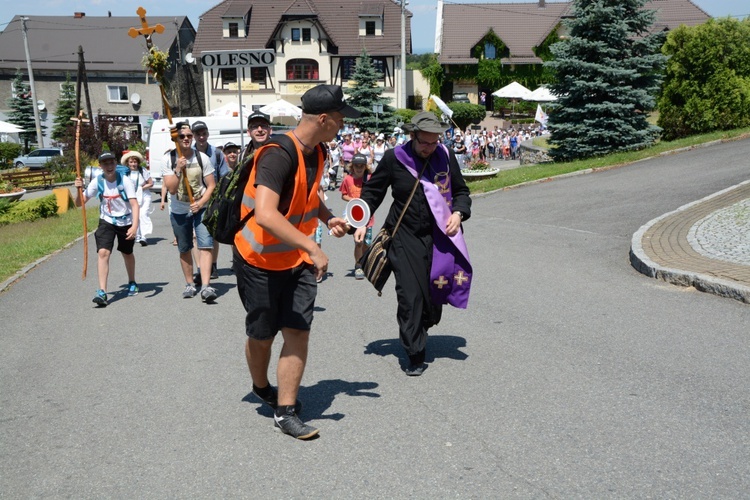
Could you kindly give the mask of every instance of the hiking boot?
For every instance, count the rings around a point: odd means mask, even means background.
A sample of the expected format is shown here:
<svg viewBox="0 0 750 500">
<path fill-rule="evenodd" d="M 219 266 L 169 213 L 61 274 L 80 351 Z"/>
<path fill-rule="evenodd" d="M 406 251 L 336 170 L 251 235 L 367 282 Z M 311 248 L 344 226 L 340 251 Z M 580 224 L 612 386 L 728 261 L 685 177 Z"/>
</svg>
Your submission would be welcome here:
<svg viewBox="0 0 750 500">
<path fill-rule="evenodd" d="M 197 293 L 197 291 L 196 287 L 192 284 L 187 284 L 182 294 L 183 298 L 190 298 L 194 297 Z"/>
<path fill-rule="evenodd" d="M 278 400 L 277 389 L 271 386 L 271 394 L 265 398 L 263 397 L 253 388 L 252 393 L 255 395 L 271 408 L 275 410 L 278 405 Z M 302 403 L 298 400 L 296 400 L 294 410 L 296 414 L 300 414 L 302 409 Z"/>
<path fill-rule="evenodd" d="M 134 296 L 138 294 L 139 290 L 137 283 L 134 281 L 130 281 L 132 282 L 129 282 L 128 292 L 128 296 Z"/>
<path fill-rule="evenodd" d="M 209 303 L 213 303 L 217 297 L 216 290 L 212 287 L 208 286 L 201 291 L 201 297 L 204 302 Z"/>
<path fill-rule="evenodd" d="M 318 429 L 302 422 L 293 410 L 279 417 L 279 416 L 274 415 L 274 424 L 275 428 L 279 429 L 282 433 L 287 434 L 297 439 L 305 440 L 313 437 L 320 433 Z"/>
<path fill-rule="evenodd" d="M 98 289 L 100 290 L 97 290 L 93 299 L 94 303 L 101 307 L 106 307 L 108 302 L 107 301 L 107 294 L 102 289 Z"/>
<path fill-rule="evenodd" d="M 356 268 L 354 274 L 355 279 L 358 280 L 362 280 L 365 278 L 365 274 L 362 268 Z"/>
<path fill-rule="evenodd" d="M 215 263 L 213 263 L 211 269 L 210 279 L 218 279 L 219 275 L 218 276 L 218 271 L 217 264 Z"/>
</svg>

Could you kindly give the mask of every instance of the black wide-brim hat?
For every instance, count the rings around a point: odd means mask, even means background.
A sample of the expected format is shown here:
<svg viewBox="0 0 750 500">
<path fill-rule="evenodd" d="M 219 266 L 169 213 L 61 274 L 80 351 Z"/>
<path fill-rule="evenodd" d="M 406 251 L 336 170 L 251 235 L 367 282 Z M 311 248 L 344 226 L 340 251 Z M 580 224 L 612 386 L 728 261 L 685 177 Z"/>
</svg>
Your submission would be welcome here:
<svg viewBox="0 0 750 500">
<path fill-rule="evenodd" d="M 427 111 L 419 113 L 412 118 L 411 123 L 405 124 L 401 127 L 408 132 L 412 132 L 421 131 L 431 133 L 441 134 L 451 126 L 447 123 L 439 120 L 434 113 Z"/>
</svg>

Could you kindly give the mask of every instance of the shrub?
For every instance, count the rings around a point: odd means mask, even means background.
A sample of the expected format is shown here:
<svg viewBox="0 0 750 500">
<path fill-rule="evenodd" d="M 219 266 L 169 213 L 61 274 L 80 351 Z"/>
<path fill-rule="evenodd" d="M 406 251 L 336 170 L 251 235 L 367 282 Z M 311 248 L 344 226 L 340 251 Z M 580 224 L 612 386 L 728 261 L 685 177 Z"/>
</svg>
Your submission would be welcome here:
<svg viewBox="0 0 750 500">
<path fill-rule="evenodd" d="M 463 130 L 468 126 L 473 123 L 477 124 L 486 117 L 486 109 L 484 106 L 467 103 L 452 102 L 447 105 L 453 112 L 452 119 L 459 128 Z"/>
<path fill-rule="evenodd" d="M 47 196 L 34 199 L 10 203 L 10 204 L 3 203 L 0 207 L 0 225 L 22 222 L 28 222 L 43 218 L 56 216 L 58 208 L 55 195 L 52 194 Z"/>
<path fill-rule="evenodd" d="M 12 167 L 12 161 L 17 157 L 21 155 L 22 149 L 22 145 L 8 142 L 0 142 L 0 168 Z"/>
<path fill-rule="evenodd" d="M 75 166 L 75 155 L 74 151 L 65 151 L 62 156 L 55 157 L 48 161 L 45 166 L 51 173 L 55 183 L 68 182 L 75 180 L 76 167 Z M 95 160 L 84 152 L 80 151 L 80 166 L 82 175 L 87 165 L 91 164 Z"/>
<path fill-rule="evenodd" d="M 402 108 L 397 108 L 394 113 L 397 122 L 408 123 L 412 120 L 411 119 L 420 111 L 408 109 Z"/>
</svg>

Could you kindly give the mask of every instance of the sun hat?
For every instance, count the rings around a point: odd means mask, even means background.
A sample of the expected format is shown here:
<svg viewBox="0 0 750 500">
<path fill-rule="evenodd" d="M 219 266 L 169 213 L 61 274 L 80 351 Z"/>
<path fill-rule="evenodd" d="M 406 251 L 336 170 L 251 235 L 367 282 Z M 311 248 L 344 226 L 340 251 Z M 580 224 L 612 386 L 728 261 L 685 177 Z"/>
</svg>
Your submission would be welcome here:
<svg viewBox="0 0 750 500">
<path fill-rule="evenodd" d="M 122 165 L 127 165 L 128 160 L 133 157 L 137 158 L 141 164 L 145 161 L 142 155 L 137 151 L 131 151 L 127 150 L 125 151 L 124 151 L 120 161 Z"/>
<path fill-rule="evenodd" d="M 429 133 L 434 133 L 441 134 L 450 127 L 448 124 L 439 120 L 432 112 L 425 111 L 414 116 L 409 124 L 406 124 L 402 127 L 408 132 L 414 132 L 421 131 Z"/>
</svg>

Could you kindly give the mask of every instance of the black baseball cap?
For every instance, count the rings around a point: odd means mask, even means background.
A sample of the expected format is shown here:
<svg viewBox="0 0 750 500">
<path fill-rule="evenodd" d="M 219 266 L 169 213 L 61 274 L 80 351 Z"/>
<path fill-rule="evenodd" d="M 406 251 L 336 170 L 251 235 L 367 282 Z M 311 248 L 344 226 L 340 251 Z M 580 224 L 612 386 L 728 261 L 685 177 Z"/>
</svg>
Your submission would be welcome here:
<svg viewBox="0 0 750 500">
<path fill-rule="evenodd" d="M 208 128 L 205 122 L 201 121 L 197 121 L 192 124 L 191 129 L 191 130 L 195 132 L 199 130 L 208 129 Z"/>
<path fill-rule="evenodd" d="M 316 115 L 336 111 L 348 118 L 357 118 L 361 116 L 360 112 L 345 102 L 342 87 L 337 85 L 321 84 L 306 91 L 301 98 L 303 112 L 307 114 Z"/>
<path fill-rule="evenodd" d="M 353 164 L 365 164 L 365 166 L 368 162 L 367 157 L 363 154 L 358 154 L 360 153 L 353 155 L 351 162 Z"/>
<path fill-rule="evenodd" d="M 235 148 L 239 149 L 240 147 L 240 146 L 230 141 L 225 144 L 224 143 L 223 150 L 226 150 L 231 148 Z"/>
<path fill-rule="evenodd" d="M 112 160 L 116 161 L 116 158 L 114 154 L 110 152 L 103 152 L 99 157 L 99 162 L 108 161 L 108 160 Z"/>
<path fill-rule="evenodd" d="M 248 117 L 247 123 L 249 128 L 251 121 L 258 119 L 264 120 L 266 123 L 270 124 L 270 116 L 262 112 L 258 111 L 255 111 L 250 115 Z"/>
</svg>

